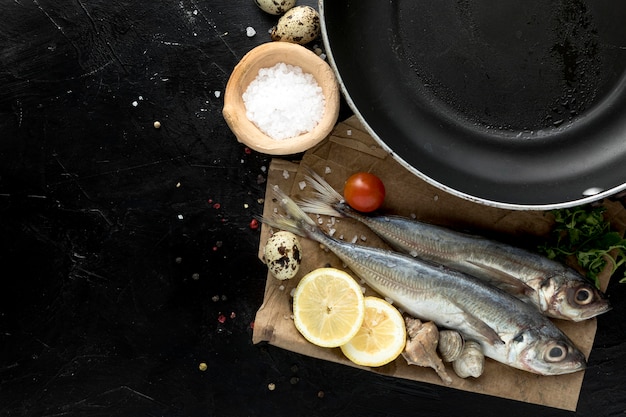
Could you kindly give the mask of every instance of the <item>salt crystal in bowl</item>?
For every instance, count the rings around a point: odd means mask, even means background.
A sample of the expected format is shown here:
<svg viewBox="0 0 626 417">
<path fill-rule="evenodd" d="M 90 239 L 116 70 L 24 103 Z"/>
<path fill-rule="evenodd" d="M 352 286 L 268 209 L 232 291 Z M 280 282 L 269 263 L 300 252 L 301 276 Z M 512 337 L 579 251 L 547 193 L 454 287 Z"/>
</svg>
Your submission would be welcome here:
<svg viewBox="0 0 626 417">
<path fill-rule="evenodd" d="M 313 52 L 301 45 L 285 42 L 269 42 L 256 47 L 246 54 L 235 67 L 226 86 L 224 98 L 223 116 L 238 141 L 259 152 L 274 155 L 287 155 L 302 152 L 314 146 L 327 137 L 332 130 L 338 118 L 340 95 L 336 77 L 328 64 Z M 285 118 L 274 123 L 264 119 L 257 120 L 263 109 L 253 101 L 259 98 L 259 94 L 244 101 L 244 95 L 251 83 L 259 81 L 259 71 L 287 71 L 284 66 L 288 67 L 289 77 L 297 77 L 293 89 L 300 88 L 296 93 L 307 96 L 296 106 L 289 105 L 292 115 L 284 115 L 292 120 L 286 123 Z M 317 123 L 312 123 L 310 129 L 306 127 L 316 115 L 309 113 L 318 111 L 308 107 L 316 107 L 315 97 L 310 95 L 312 86 L 310 83 L 299 84 L 302 80 L 302 76 L 313 77 L 323 94 L 323 109 Z M 288 96 L 292 87 L 288 87 L 287 92 L 283 89 L 276 92 L 276 96 L 269 101 L 276 100 L 278 109 L 295 98 Z M 261 130 L 247 115 L 246 102 L 252 111 L 260 110 L 253 119 L 266 130 Z M 280 132 L 288 134 L 292 128 L 301 128 L 308 131 L 288 137 L 281 136 Z M 265 83 L 265 89 L 272 86 L 280 81 L 271 73 L 270 81 Z M 275 68 L 277 64 L 282 64 L 281 69 Z M 275 132 L 270 135 L 264 132 Z"/>
</svg>

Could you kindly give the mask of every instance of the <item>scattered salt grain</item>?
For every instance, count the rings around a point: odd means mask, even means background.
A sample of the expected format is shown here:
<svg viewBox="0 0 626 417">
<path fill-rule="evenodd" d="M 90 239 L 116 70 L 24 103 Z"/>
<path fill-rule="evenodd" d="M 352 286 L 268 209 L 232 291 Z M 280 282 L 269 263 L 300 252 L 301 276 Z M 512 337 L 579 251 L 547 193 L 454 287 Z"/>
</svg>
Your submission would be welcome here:
<svg viewBox="0 0 626 417">
<path fill-rule="evenodd" d="M 263 132 L 274 139 L 283 140 L 311 131 L 320 121 L 324 111 L 325 99 L 321 88 L 311 74 L 303 72 L 300 67 L 284 63 L 279 63 L 272 67 L 260 69 L 257 76 L 250 84 L 242 96 L 246 109 L 246 116 L 251 121 Z"/>
<path fill-rule="evenodd" d="M 346 132 L 347 135 L 350 136 L 352 135 L 352 130 L 350 129 L 349 128 Z"/>
<path fill-rule="evenodd" d="M 332 171 L 330 167 L 326 166 L 325 169 L 325 174 L 330 174 Z"/>
<path fill-rule="evenodd" d="M 306 187 L 306 183 L 305 181 L 301 181 L 300 180 L 299 185 L 300 190 L 302 190 Z"/>
<path fill-rule="evenodd" d="M 283 177 L 284 179 L 288 179 L 290 176 L 289 172 L 287 170 L 283 170 Z"/>
<path fill-rule="evenodd" d="M 249 26 L 246 29 L 246 33 L 247 37 L 254 37 L 256 35 L 256 31 L 253 27 Z"/>
<path fill-rule="evenodd" d="M 214 95 L 217 99 L 218 98 L 221 96 L 221 91 L 214 91 Z"/>
<path fill-rule="evenodd" d="M 357 242 L 358 238 L 358 236 L 356 235 L 352 238 L 351 243 L 353 243 L 353 244 Z"/>
</svg>

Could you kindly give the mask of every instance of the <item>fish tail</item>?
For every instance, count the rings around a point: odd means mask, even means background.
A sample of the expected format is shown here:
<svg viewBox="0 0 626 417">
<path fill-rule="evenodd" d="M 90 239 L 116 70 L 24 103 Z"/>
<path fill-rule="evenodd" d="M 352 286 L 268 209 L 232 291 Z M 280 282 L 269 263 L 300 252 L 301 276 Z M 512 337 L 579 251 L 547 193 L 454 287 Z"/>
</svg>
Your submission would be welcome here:
<svg viewBox="0 0 626 417">
<path fill-rule="evenodd" d="M 290 232 L 298 235 L 316 240 L 316 236 L 322 233 L 313 220 L 288 196 L 275 184 L 272 190 L 280 207 L 285 211 L 286 215 L 277 214 L 270 218 L 257 216 L 257 219 L 272 227 Z"/>
<path fill-rule="evenodd" d="M 305 175 L 306 181 L 312 186 L 315 191 L 313 198 L 303 198 L 298 203 L 304 212 L 325 215 L 340 217 L 346 217 L 345 213 L 342 212 L 341 207 L 345 206 L 345 201 L 342 195 L 340 194 L 318 174 L 309 167 L 304 168 L 309 175 Z"/>
</svg>

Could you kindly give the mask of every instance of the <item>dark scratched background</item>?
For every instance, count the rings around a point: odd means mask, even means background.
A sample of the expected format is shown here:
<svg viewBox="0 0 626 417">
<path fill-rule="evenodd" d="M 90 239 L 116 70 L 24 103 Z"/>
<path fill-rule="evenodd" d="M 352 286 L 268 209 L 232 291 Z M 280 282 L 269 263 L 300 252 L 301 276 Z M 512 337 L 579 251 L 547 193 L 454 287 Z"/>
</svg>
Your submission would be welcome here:
<svg viewBox="0 0 626 417">
<path fill-rule="evenodd" d="M 249 224 L 262 210 L 268 157 L 248 150 L 236 141 L 221 116 L 224 89 L 232 68 L 247 51 L 269 39 L 268 31 L 278 18 L 264 14 L 251 0 L 1 0 L 0 9 L 0 416 L 436 416 L 447 415 L 570 416 L 620 416 L 626 414 L 625 286 L 613 281 L 607 292 L 616 308 L 601 318 L 576 414 L 387 377 L 317 360 L 269 346 L 250 343 L 254 316 L 262 301 L 266 270 L 257 258 L 259 230 Z M 248 25 L 256 29 L 255 37 L 245 35 Z"/>
</svg>

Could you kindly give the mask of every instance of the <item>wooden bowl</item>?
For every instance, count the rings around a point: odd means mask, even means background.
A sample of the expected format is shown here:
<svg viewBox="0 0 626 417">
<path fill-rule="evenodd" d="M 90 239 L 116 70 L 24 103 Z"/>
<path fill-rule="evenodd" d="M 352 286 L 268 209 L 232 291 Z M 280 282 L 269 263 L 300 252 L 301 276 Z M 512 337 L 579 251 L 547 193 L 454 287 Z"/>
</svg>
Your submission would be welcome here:
<svg viewBox="0 0 626 417">
<path fill-rule="evenodd" d="M 332 130 L 338 118 L 340 95 L 337 81 L 333 71 L 327 63 L 313 52 L 300 45 L 286 42 L 269 42 L 256 47 L 246 54 L 236 66 L 231 75 L 225 89 L 223 115 L 228 125 L 238 141 L 261 153 L 276 155 L 287 155 L 302 152 L 314 146 L 327 137 Z M 320 121 L 311 131 L 292 138 L 284 139 L 275 139 L 265 134 L 252 122 L 247 118 L 245 106 L 242 96 L 248 86 L 256 77 L 260 69 L 272 67 L 280 62 L 300 67 L 306 73 L 310 73 L 322 89 L 325 99 L 325 105 L 324 112 Z"/>
</svg>

